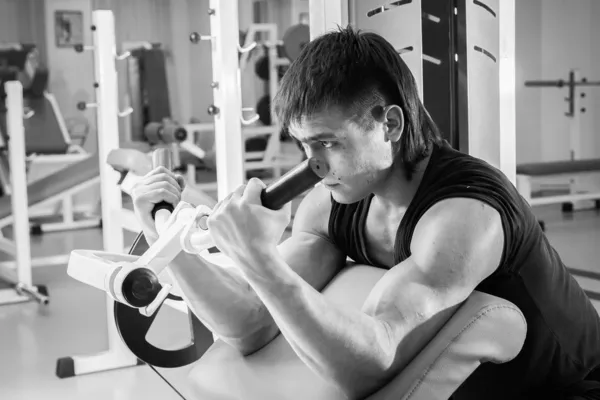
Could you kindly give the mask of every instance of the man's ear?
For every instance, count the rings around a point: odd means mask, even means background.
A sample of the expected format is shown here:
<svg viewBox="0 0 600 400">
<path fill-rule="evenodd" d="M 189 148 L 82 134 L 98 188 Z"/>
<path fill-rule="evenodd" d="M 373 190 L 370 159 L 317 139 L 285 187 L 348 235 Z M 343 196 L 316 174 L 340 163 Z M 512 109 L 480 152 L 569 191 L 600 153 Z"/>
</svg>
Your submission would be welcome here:
<svg viewBox="0 0 600 400">
<path fill-rule="evenodd" d="M 390 141 L 395 142 L 399 141 L 404 129 L 404 115 L 402 110 L 399 106 L 395 105 L 389 105 L 384 108 L 383 113 L 384 120 L 383 120 L 386 137 L 385 139 Z"/>
</svg>

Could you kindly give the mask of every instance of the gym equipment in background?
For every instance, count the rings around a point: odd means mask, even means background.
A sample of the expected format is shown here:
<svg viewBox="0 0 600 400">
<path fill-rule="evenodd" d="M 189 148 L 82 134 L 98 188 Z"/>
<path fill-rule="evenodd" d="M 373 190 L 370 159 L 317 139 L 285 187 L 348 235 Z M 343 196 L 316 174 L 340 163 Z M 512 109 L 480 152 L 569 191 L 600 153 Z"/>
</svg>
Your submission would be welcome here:
<svg viewBox="0 0 600 400">
<path fill-rule="evenodd" d="M 7 96 L 4 90 L 4 82 L 15 80 L 20 81 L 26 93 L 33 89 L 39 94 L 41 92 L 35 87 L 34 82 L 39 66 L 39 52 L 37 48 L 34 44 L 20 43 L 2 43 L 0 46 L 0 102 Z"/>
<path fill-rule="evenodd" d="M 26 156 L 26 182 L 30 185 L 41 185 L 40 181 L 51 180 L 58 174 L 64 174 L 63 170 L 70 168 L 92 156 L 79 145 L 73 143 L 57 103 L 53 95 L 45 91 L 42 97 L 24 99 L 24 103 L 28 105 L 24 120 L 25 144 L 23 151 Z M 32 233 L 38 234 L 50 232 L 95 227 L 99 226 L 100 218 L 89 214 L 95 210 L 75 210 L 72 197 L 80 191 L 74 193 L 64 193 L 56 192 L 53 202 L 47 204 L 58 203 L 58 207 L 46 207 L 30 213 Z M 12 169 L 21 166 L 13 166 L 11 162 L 7 162 L 10 158 L 9 144 L 11 139 L 6 119 L 6 113 L 0 111 L 0 159 L 4 160 L 2 165 L 7 166 L 7 170 L 2 172 L 2 176 L 9 176 Z M 11 195 L 14 183 L 11 179 L 5 178 L 3 184 L 3 190 L 6 195 Z M 96 185 L 98 182 L 98 168 L 93 168 L 89 171 Z M 55 221 L 56 216 L 61 216 L 62 222 Z"/>
<path fill-rule="evenodd" d="M 87 136 L 88 126 L 83 126 L 83 135 L 76 137 L 72 135 L 54 96 L 47 91 L 48 71 L 42 68 L 37 68 L 30 82 L 28 90 L 23 90 L 23 101 L 25 112 L 24 126 L 25 134 L 25 148 L 28 184 L 33 184 L 58 172 L 62 169 L 91 156 L 81 147 Z M 36 206 L 37 211 L 30 213 L 32 232 L 38 234 L 51 231 L 85 228 L 99 225 L 99 218 L 89 215 L 95 209 L 76 210 L 72 203 L 72 194 L 56 197 L 55 202 L 60 202 L 58 209 L 48 207 L 44 210 Z M 1 100 L 0 115 L 0 179 L 4 194 L 11 195 L 10 168 L 8 149 L 9 137 L 7 133 L 5 105 L 5 99 Z M 29 59 L 30 49 L 12 50 L 12 58 Z M 49 218 L 54 218 L 62 214 L 62 222 L 51 222 Z M 80 140 L 82 144 L 75 144 L 73 139 Z M 16 67 L 12 66 L 12 71 L 16 72 Z M 71 129 L 75 128 L 75 124 L 71 124 Z"/>
<path fill-rule="evenodd" d="M 2 103 L 7 109 L 0 111 L 0 161 L 4 196 L 0 198 L 0 250 L 16 260 L 0 262 L 0 278 L 11 283 L 12 288 L 1 290 L 0 305 L 34 300 L 47 305 L 48 297 L 46 289 L 32 286 L 32 268 L 65 264 L 68 260 L 68 254 L 34 258 L 31 254 L 30 233 L 38 233 L 96 227 L 100 226 L 100 218 L 92 214 L 93 210 L 79 214 L 73 205 L 73 197 L 99 184 L 98 159 L 87 153 L 79 145 L 73 145 L 56 101 L 52 95 L 45 91 L 47 76 L 45 70 L 38 70 L 33 83 L 37 89 L 25 92 L 20 80 L 9 81 L 2 85 L 6 96 Z M 61 216 L 63 221 L 55 222 L 56 216 Z M 12 225 L 12 237 L 7 231 Z M 41 88 L 41 95 L 37 95 L 37 90 Z"/>
<path fill-rule="evenodd" d="M 562 203 L 563 211 L 571 211 L 578 207 L 583 209 L 582 202 L 594 201 L 595 207 L 600 208 L 600 187 L 596 185 L 589 186 L 581 183 L 582 179 L 587 175 L 600 173 L 600 159 L 581 159 L 581 114 L 586 112 L 585 108 L 580 105 L 581 98 L 585 97 L 585 93 L 579 91 L 582 89 L 600 85 L 600 81 L 589 81 L 585 78 L 579 79 L 579 74 L 577 70 L 570 70 L 568 80 L 534 80 L 525 82 L 525 87 L 540 88 L 551 88 L 566 89 L 568 93 L 564 100 L 568 103 L 565 115 L 569 120 L 570 160 L 521 164 L 517 166 L 517 188 L 522 196 L 533 206 Z M 533 196 L 534 185 L 539 186 L 542 192 L 548 189 L 558 191 L 560 194 Z M 553 180 L 556 182 L 539 182 L 545 179 Z M 555 181 L 562 178 L 564 182 Z"/>
<path fill-rule="evenodd" d="M 172 118 L 166 67 L 166 57 L 160 43 L 140 42 L 125 42 L 121 45 L 123 52 L 118 59 L 126 62 L 126 74 L 124 78 L 126 89 L 124 95 L 125 109 L 118 115 L 124 119 L 122 136 L 129 142 L 141 142 L 145 140 L 145 127 L 152 123 L 161 123 Z M 78 105 L 78 110 L 84 110 L 91 106 L 81 101 Z M 79 44 L 74 50 L 82 52 L 91 48 Z"/>
<path fill-rule="evenodd" d="M 273 126 L 246 126 L 241 129 L 244 140 L 244 156 L 243 156 L 245 179 L 252 176 L 259 176 L 267 182 L 278 178 L 281 174 L 299 163 L 303 160 L 303 152 L 292 143 L 280 141 L 279 127 Z M 185 165 L 183 169 L 187 178 L 187 182 L 204 191 L 214 191 L 218 185 L 218 180 L 215 175 L 218 171 L 216 156 L 216 145 L 214 124 L 206 123 L 180 125 L 188 132 L 188 137 L 180 147 L 181 162 L 177 161 L 176 165 Z M 194 146 L 202 150 L 202 153 L 189 151 L 190 147 L 194 151 Z M 183 153 L 189 153 L 193 156 L 192 160 Z M 190 161 L 186 165 L 185 159 Z"/>
<path fill-rule="evenodd" d="M 57 173 L 49 175 L 27 185 L 26 169 L 23 95 L 22 84 L 17 81 L 11 81 L 4 84 L 7 94 L 7 119 L 8 153 L 10 161 L 11 195 L 6 195 L 0 198 L 0 227 L 5 228 L 11 224 L 13 228 L 13 238 L 0 236 L 0 249 L 15 258 L 16 262 L 4 262 L 0 264 L 0 277 L 13 284 L 15 290 L 7 289 L 0 289 L 0 305 L 35 300 L 43 304 L 48 304 L 47 290 L 32 285 L 32 268 L 45 266 L 65 264 L 68 260 L 68 255 L 37 258 L 32 258 L 30 242 L 30 216 L 34 216 L 36 209 L 60 201 L 63 205 L 72 206 L 70 197 L 98 184 L 98 159 L 91 155 L 62 169 Z M 88 224 L 97 225 L 99 220 L 88 222 L 81 222 L 78 227 Z M 76 221 L 66 221 L 65 224 L 76 224 Z M 68 210 L 63 210 L 65 216 L 69 216 Z"/>
<path fill-rule="evenodd" d="M 267 87 L 266 94 L 260 99 L 254 109 L 244 107 L 243 111 L 256 111 L 256 116 L 241 121 L 245 147 L 244 170 L 247 174 L 258 174 L 265 179 L 276 179 L 281 176 L 284 171 L 298 164 L 304 158 L 301 150 L 294 146 L 288 146 L 282 143 L 280 131 L 270 109 L 271 99 L 275 96 L 278 89 L 279 79 L 269 79 L 266 83 Z M 244 37 L 244 42 L 236 45 L 240 53 L 239 70 L 242 71 L 250 65 L 251 57 L 259 57 L 255 67 L 258 73 L 268 76 L 278 76 L 292 60 L 286 56 L 286 43 L 279 41 L 277 25 L 268 23 L 252 23 L 249 27 Z M 186 124 L 186 128 L 193 136 L 197 135 L 196 141 L 210 142 L 206 138 L 212 134 L 214 130 L 212 124 Z M 207 182 L 208 176 L 198 176 L 201 181 L 196 179 L 198 174 L 194 166 L 190 165 L 188 169 L 189 182 L 196 182 L 202 190 L 211 190 L 215 187 L 214 183 Z M 286 36 L 290 42 L 287 46 L 290 52 L 294 54 L 299 52 L 293 46 L 301 41 L 295 39 L 297 33 L 291 33 Z M 211 36 L 204 36 L 194 31 L 190 36 L 190 40 L 194 45 L 206 40 L 211 40 Z M 218 118 L 221 108 L 215 104 L 209 107 L 208 113 Z M 213 155 L 212 148 L 204 148 L 208 155 Z M 303 37 L 302 41 L 307 41 L 309 37 Z M 256 41 L 259 34 L 262 41 Z M 217 165 L 209 161 L 209 165 Z M 262 125 L 255 124 L 260 121 Z"/>
<path fill-rule="evenodd" d="M 123 43 L 123 49 L 131 53 L 126 62 L 127 70 L 127 81 L 126 102 L 133 111 L 128 117 L 130 121 L 125 130 L 129 129 L 130 133 L 125 132 L 125 137 L 132 141 L 142 140 L 145 127 L 151 123 L 160 123 L 164 120 L 172 117 L 169 99 L 169 92 L 164 51 L 159 43 Z"/>
</svg>

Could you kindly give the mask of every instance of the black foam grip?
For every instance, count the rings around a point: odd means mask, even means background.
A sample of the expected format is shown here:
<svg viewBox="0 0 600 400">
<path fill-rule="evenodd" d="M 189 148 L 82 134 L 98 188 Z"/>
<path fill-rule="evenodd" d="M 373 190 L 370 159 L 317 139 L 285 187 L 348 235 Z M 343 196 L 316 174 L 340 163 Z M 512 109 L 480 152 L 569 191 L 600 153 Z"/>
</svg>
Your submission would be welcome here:
<svg viewBox="0 0 600 400">
<path fill-rule="evenodd" d="M 262 203 L 264 207 L 274 210 L 280 209 L 287 203 L 323 179 L 329 171 L 329 166 L 323 161 L 315 158 L 311 158 L 306 160 L 285 174 L 275 182 L 263 190 L 261 197 Z"/>
<path fill-rule="evenodd" d="M 171 153 L 169 149 L 165 148 L 160 148 L 153 151 L 152 158 L 153 168 L 158 168 L 156 167 L 162 166 L 168 169 L 172 169 L 172 164 Z M 164 201 L 156 204 L 151 212 L 152 218 L 155 219 L 156 213 L 160 210 L 165 209 L 171 212 L 174 210 L 174 206 L 171 204 Z"/>
</svg>

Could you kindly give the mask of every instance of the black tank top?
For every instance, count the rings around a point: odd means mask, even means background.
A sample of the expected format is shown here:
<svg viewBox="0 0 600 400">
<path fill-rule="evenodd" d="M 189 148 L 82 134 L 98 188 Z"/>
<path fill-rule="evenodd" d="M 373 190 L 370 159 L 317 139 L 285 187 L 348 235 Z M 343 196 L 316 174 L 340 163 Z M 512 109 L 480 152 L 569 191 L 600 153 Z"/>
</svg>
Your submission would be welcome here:
<svg viewBox="0 0 600 400">
<path fill-rule="evenodd" d="M 433 145 L 431 157 L 415 196 L 406 211 L 397 232 L 394 252 L 396 265 L 409 257 L 411 240 L 417 222 L 430 207 L 441 200 L 453 197 L 469 197 L 485 202 L 499 212 L 504 227 L 505 243 L 500 264 L 496 271 L 481 283 L 476 290 L 507 299 L 520 308 L 527 321 L 527 334 L 523 349 L 515 359 L 505 364 L 482 364 L 455 395 L 455 398 L 509 398 L 518 398 L 517 393 L 534 393 L 539 396 L 542 389 L 550 393 L 582 380 L 600 364 L 600 320 L 596 311 L 584 292 L 568 271 L 557 253 L 547 240 L 529 206 L 505 175 L 484 161 L 456 151 L 445 141 L 442 145 Z M 353 204 L 340 204 L 333 200 L 329 224 L 329 237 L 347 256 L 358 263 L 381 267 L 371 260 L 367 254 L 364 233 L 366 218 L 373 195 Z"/>
</svg>

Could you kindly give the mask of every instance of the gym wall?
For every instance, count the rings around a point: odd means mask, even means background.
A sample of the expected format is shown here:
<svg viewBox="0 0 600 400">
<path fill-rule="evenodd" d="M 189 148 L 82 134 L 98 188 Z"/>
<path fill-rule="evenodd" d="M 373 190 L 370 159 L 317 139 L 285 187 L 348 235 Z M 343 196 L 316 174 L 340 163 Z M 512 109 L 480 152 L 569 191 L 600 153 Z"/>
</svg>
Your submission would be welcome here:
<svg viewBox="0 0 600 400">
<path fill-rule="evenodd" d="M 92 31 L 88 29 L 91 25 L 91 17 L 92 9 L 90 0 L 44 0 L 43 7 L 47 61 L 47 66 L 49 73 L 48 91 L 54 94 L 63 116 L 66 121 L 75 120 L 87 121 L 90 127 L 88 136 L 83 147 L 87 152 L 97 152 L 96 109 L 78 110 L 76 106 L 78 102 L 95 102 L 94 86 L 94 70 L 93 57 L 90 52 L 76 53 L 72 47 L 58 47 L 55 36 L 55 10 L 82 11 L 84 44 L 92 44 Z M 93 211 L 96 206 L 99 195 L 99 188 L 95 188 L 74 197 L 74 205 L 76 209 L 83 211 Z M 35 1 L 41 5 L 43 1 Z M 47 169 L 47 173 L 53 172 Z"/>
<path fill-rule="evenodd" d="M 45 36 L 47 51 L 47 66 L 49 74 L 48 90 L 55 96 L 63 116 L 66 120 L 86 120 L 90 127 L 90 131 L 84 146 L 86 151 L 95 152 L 97 148 L 95 109 L 81 111 L 77 109 L 77 102 L 88 102 L 95 102 L 94 83 L 93 56 L 90 52 L 76 53 L 72 47 L 58 47 L 55 35 L 55 12 L 61 10 L 82 12 L 83 20 L 83 26 L 84 44 L 90 44 L 92 40 L 92 31 L 84 28 L 91 26 L 91 14 L 92 10 L 90 0 L 49 0 L 43 1 L 44 7 L 45 29 Z"/>
<path fill-rule="evenodd" d="M 567 110 L 567 103 L 563 100 L 567 95 L 567 89 L 523 87 L 526 80 L 550 80 L 567 79 L 570 68 L 578 68 L 582 77 L 586 77 L 590 80 L 600 80 L 600 50 L 593 39 L 600 37 L 600 25 L 593 23 L 600 18 L 600 2 L 593 0 L 566 1 L 562 0 L 518 0 L 516 4 L 516 83 L 517 163 L 562 160 L 569 159 L 569 119 L 564 115 Z M 584 90 L 586 96 L 579 99 L 586 112 L 581 115 L 581 158 L 600 157 L 600 109 L 600 87 L 591 87 Z"/>
</svg>

